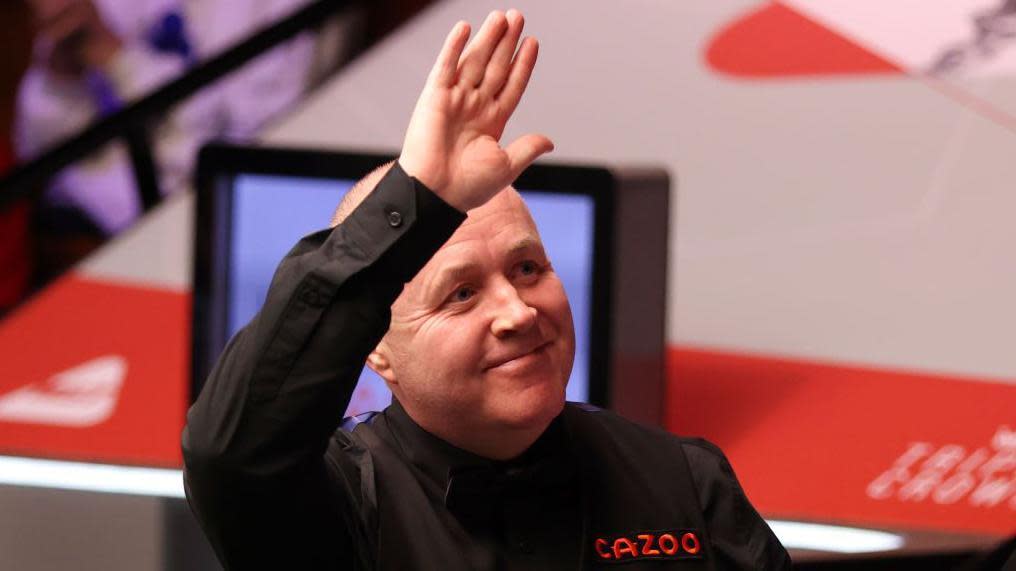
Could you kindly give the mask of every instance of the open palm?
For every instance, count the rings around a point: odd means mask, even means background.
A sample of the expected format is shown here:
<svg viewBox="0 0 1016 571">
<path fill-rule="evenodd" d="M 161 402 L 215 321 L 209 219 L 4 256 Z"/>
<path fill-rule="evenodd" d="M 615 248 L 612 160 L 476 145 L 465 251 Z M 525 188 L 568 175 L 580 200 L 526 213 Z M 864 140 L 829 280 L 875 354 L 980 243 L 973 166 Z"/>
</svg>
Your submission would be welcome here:
<svg viewBox="0 0 1016 571">
<path fill-rule="evenodd" d="M 404 170 L 430 188 L 450 204 L 464 211 L 480 206 L 509 184 L 539 156 L 553 149 L 553 144 L 545 136 L 534 134 L 524 135 L 506 147 L 501 146 L 500 139 L 508 120 L 521 99 L 537 59 L 538 45 L 534 38 L 526 38 L 516 50 L 524 23 L 522 14 L 510 9 L 507 13 L 492 12 L 467 48 L 470 28 L 464 21 L 455 25 L 446 40 L 414 110 L 399 161 Z"/>
</svg>

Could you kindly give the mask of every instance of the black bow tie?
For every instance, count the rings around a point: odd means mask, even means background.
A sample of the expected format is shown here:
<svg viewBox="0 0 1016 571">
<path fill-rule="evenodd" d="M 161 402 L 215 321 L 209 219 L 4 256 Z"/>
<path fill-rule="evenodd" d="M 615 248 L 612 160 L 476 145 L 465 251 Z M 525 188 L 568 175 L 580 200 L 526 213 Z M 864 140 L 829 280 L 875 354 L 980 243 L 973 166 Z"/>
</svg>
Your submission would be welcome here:
<svg viewBox="0 0 1016 571">
<path fill-rule="evenodd" d="M 469 467 L 450 471 L 448 483 L 445 494 L 445 505 L 453 513 L 460 517 L 472 520 L 488 520 L 493 517 L 497 509 L 507 496 L 545 493 L 569 484 L 573 479 L 575 466 L 560 455 L 554 455 L 539 460 L 528 465 L 489 465 Z"/>
</svg>

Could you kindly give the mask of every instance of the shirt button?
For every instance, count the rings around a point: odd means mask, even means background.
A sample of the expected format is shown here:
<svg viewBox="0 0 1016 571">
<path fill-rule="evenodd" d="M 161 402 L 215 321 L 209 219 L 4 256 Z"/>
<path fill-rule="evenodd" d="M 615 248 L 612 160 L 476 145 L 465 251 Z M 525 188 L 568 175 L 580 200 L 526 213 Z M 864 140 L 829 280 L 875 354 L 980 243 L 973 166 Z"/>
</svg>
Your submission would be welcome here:
<svg viewBox="0 0 1016 571">
<path fill-rule="evenodd" d="M 301 296 L 302 300 L 308 305 L 314 307 L 322 305 L 323 298 L 316 289 L 305 289 Z"/>
<path fill-rule="evenodd" d="M 389 225 L 394 228 L 400 227 L 403 221 L 401 213 L 397 211 L 390 211 L 387 216 Z"/>
</svg>

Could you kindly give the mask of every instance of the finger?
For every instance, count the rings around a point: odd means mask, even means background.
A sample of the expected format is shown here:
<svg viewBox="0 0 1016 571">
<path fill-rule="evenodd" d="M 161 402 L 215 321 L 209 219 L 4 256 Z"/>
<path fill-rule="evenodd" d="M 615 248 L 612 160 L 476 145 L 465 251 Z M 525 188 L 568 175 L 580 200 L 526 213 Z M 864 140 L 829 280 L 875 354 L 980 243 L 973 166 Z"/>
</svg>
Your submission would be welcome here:
<svg viewBox="0 0 1016 571">
<path fill-rule="evenodd" d="M 461 21 L 453 26 L 446 39 L 431 72 L 429 81 L 437 85 L 446 87 L 454 84 L 458 63 L 470 32 L 470 27 L 468 23 Z"/>
<path fill-rule="evenodd" d="M 530 37 L 523 40 L 514 60 L 506 82 L 500 93 L 496 97 L 497 101 L 509 116 L 517 106 L 527 86 L 537 59 L 539 47 L 535 38 Z"/>
<path fill-rule="evenodd" d="M 553 150 L 554 146 L 550 139 L 542 135 L 534 134 L 529 134 L 521 137 L 510 144 L 504 149 L 509 158 L 512 181 L 514 180 L 531 164 L 540 156 Z"/>
<path fill-rule="evenodd" d="M 482 80 L 488 63 L 495 48 L 507 29 L 508 25 L 505 15 L 499 11 L 493 11 L 487 18 L 481 28 L 467 48 L 459 68 L 458 79 L 459 85 L 470 86 L 478 86 Z"/>
<path fill-rule="evenodd" d="M 524 19 L 521 13 L 513 9 L 505 13 L 508 24 L 507 30 L 497 45 L 486 68 L 480 87 L 484 92 L 495 94 L 502 88 L 510 70 L 513 56 L 516 50 L 524 25 Z"/>
</svg>

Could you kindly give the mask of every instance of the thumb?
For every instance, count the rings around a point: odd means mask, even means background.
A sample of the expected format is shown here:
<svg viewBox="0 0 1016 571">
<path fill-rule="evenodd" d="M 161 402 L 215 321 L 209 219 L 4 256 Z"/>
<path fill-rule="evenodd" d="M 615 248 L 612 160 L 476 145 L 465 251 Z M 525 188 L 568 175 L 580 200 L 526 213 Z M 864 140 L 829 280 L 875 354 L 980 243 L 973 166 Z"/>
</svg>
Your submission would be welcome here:
<svg viewBox="0 0 1016 571">
<path fill-rule="evenodd" d="M 505 149 L 509 159 L 511 172 L 511 181 L 516 178 L 531 164 L 540 156 L 553 150 L 554 146 L 551 140 L 545 136 L 537 134 L 527 134 L 517 139 L 507 146 Z"/>
</svg>

